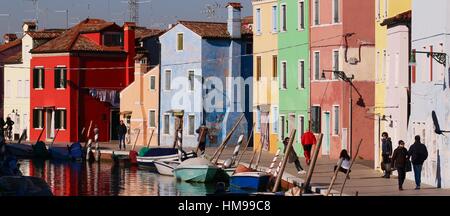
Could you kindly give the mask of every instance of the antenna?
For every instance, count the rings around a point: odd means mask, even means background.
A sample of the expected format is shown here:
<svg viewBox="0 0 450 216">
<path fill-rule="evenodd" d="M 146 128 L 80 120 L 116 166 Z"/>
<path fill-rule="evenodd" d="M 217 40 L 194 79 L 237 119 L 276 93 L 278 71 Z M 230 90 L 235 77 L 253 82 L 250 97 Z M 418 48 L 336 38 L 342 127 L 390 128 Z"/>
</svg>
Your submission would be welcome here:
<svg viewBox="0 0 450 216">
<path fill-rule="evenodd" d="M 34 7 L 35 17 L 36 25 L 40 24 L 39 23 L 39 10 L 40 12 L 39 7 L 38 0 L 25 0 L 28 1 L 32 2 Z"/>
<path fill-rule="evenodd" d="M 69 29 L 69 10 L 67 9 L 65 10 L 57 10 L 54 12 L 59 13 L 66 13 L 66 29 Z"/>
<path fill-rule="evenodd" d="M 221 8 L 221 4 L 217 2 L 213 3 L 215 4 L 206 4 L 204 10 L 202 10 L 202 13 L 206 15 L 208 19 L 216 20 L 215 19 L 217 18 L 217 14 L 216 13 L 217 9 Z"/>
<path fill-rule="evenodd" d="M 128 3 L 129 17 L 129 21 L 134 22 L 135 22 L 137 26 L 139 23 L 139 5 L 145 3 L 151 3 L 151 1 L 141 1 L 133 0 L 129 0 L 127 1 L 122 1 L 122 3 Z"/>
</svg>

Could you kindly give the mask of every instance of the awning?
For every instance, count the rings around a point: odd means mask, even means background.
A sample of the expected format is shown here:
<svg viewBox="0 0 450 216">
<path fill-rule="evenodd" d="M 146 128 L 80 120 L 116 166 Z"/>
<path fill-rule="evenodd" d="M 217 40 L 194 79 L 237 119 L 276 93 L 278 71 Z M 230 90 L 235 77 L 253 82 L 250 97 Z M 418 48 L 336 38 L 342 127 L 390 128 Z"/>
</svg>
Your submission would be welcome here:
<svg viewBox="0 0 450 216">
<path fill-rule="evenodd" d="M 124 111 L 120 112 L 120 115 L 131 115 L 132 113 L 132 111 Z"/>
</svg>

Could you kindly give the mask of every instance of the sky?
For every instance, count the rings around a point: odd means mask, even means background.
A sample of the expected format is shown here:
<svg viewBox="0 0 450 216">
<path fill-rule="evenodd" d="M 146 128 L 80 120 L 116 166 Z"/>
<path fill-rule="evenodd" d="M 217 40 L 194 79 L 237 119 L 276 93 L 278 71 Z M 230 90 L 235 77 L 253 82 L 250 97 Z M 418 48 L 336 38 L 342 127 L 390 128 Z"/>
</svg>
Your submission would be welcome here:
<svg viewBox="0 0 450 216">
<path fill-rule="evenodd" d="M 39 9 L 38 17 L 40 29 L 45 28 L 65 28 L 67 17 L 65 10 L 68 10 L 69 26 L 72 26 L 88 17 L 95 18 L 99 18 L 115 22 L 122 26 L 124 20 L 129 21 L 128 5 L 127 0 L 37 0 Z M 174 23 L 179 20 L 225 21 L 227 16 L 225 7 L 229 0 L 138 0 L 141 2 L 139 11 L 140 19 L 140 26 L 144 26 L 154 28 L 166 28 L 169 24 Z M 35 8 L 32 0 L 0 0 L 0 34 L 3 38 L 4 33 L 11 33 L 22 34 L 21 28 L 23 21 L 34 19 L 36 16 Z M 251 5 L 251 0 L 230 0 L 233 2 L 241 2 L 243 5 L 243 16 L 248 16 L 252 14 Z"/>
</svg>

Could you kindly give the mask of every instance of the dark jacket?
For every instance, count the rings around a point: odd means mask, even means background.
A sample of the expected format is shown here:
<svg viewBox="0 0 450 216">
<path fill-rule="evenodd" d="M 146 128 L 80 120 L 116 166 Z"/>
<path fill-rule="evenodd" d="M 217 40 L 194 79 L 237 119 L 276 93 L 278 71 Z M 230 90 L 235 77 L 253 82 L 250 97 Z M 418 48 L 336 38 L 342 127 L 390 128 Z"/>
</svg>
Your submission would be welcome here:
<svg viewBox="0 0 450 216">
<path fill-rule="evenodd" d="M 196 134 L 197 133 L 199 134 L 198 139 L 198 141 L 204 143 L 206 142 L 206 138 L 208 134 L 208 128 L 205 126 L 201 126 L 196 130 Z"/>
<path fill-rule="evenodd" d="M 382 154 L 385 155 L 391 155 L 392 153 L 392 143 L 390 138 L 386 138 L 388 139 L 383 139 L 382 142 Z"/>
<path fill-rule="evenodd" d="M 292 148 L 288 156 L 288 163 L 294 163 L 298 158 L 298 157 L 295 151 L 293 145 Z M 287 150 L 287 146 L 285 146 L 285 154 Z"/>
<path fill-rule="evenodd" d="M 401 168 L 405 167 L 407 162 L 409 162 L 408 157 L 408 152 L 406 148 L 402 147 L 399 146 L 394 152 L 392 158 L 393 163 L 395 168 Z"/>
<path fill-rule="evenodd" d="M 121 125 L 120 124 L 117 128 L 117 131 L 118 135 L 125 135 L 127 132 L 127 128 L 125 124 Z"/>
<path fill-rule="evenodd" d="M 422 165 L 424 162 L 428 157 L 428 153 L 427 149 L 425 145 L 419 142 L 415 142 L 410 148 L 408 152 L 408 155 L 411 156 L 411 161 L 413 165 Z"/>
</svg>

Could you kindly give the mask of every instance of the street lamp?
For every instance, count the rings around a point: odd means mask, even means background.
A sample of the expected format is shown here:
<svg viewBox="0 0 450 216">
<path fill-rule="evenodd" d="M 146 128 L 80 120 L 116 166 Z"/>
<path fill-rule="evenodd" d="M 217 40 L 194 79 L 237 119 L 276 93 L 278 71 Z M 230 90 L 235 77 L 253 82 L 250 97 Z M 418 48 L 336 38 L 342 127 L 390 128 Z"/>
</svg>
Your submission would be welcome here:
<svg viewBox="0 0 450 216">
<path fill-rule="evenodd" d="M 349 137 L 350 149 L 350 154 L 352 157 L 352 128 L 353 120 L 352 122 L 353 116 L 353 99 L 352 97 L 353 89 L 356 91 L 359 96 L 359 98 L 356 104 L 361 107 L 366 107 L 365 103 L 361 94 L 358 89 L 354 86 L 353 81 L 355 78 L 353 74 L 351 77 L 348 77 L 346 73 L 344 71 L 330 70 L 323 70 L 322 73 L 322 79 L 326 79 L 325 73 L 333 73 L 334 75 L 350 85 L 349 107 L 349 109 L 350 117 L 349 115 L 350 129 L 350 133 Z"/>
</svg>

